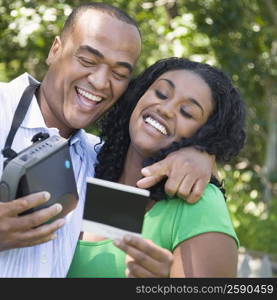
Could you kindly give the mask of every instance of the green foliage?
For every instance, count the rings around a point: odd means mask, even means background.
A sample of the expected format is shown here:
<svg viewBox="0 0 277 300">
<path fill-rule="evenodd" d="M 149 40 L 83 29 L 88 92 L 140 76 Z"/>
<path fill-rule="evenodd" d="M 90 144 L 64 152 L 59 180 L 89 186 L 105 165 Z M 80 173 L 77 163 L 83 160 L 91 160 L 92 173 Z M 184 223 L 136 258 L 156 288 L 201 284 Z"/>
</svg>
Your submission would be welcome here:
<svg viewBox="0 0 277 300">
<path fill-rule="evenodd" d="M 219 171 L 224 179 L 227 198 L 227 202 L 234 225 L 241 244 L 247 248 L 265 252 L 276 255 L 277 251 L 276 247 L 277 243 L 277 237 L 276 233 L 277 227 L 277 200 L 276 196 L 272 201 L 272 205 L 269 207 L 263 202 L 262 191 L 262 186 L 256 172 L 242 163 L 240 164 L 246 167 L 242 169 L 235 168 L 230 165 L 226 165 Z"/>
<path fill-rule="evenodd" d="M 170 1 L 106 0 L 105 2 L 120 7 L 136 19 L 141 30 L 143 42 L 143 51 L 134 74 L 136 74 L 158 59 L 169 56 L 183 56 L 196 60 L 210 63 L 223 69 L 232 79 L 241 92 L 247 104 L 247 143 L 238 158 L 228 165 L 222 166 L 221 173 L 225 179 L 229 197 L 228 203 L 242 246 L 272 253 L 277 253 L 276 228 L 277 209 L 276 180 L 277 168 L 267 176 L 273 187 L 273 198 L 268 206 L 264 201 L 264 182 L 263 167 L 269 142 L 269 115 L 273 102 L 268 99 L 276 93 L 277 61 L 273 46 L 277 39 L 277 30 L 272 15 L 277 14 L 277 2 L 268 0 L 242 0 L 238 1 L 222 0 L 186 0 Z M 66 16 L 70 13 L 72 7 L 88 1 L 49 0 L 45 1 L 15 0 L 17 1 L 0 0 L 0 81 L 7 81 L 26 71 L 41 79 L 47 68 L 45 61 L 55 35 L 59 34 Z M 87 129 L 97 134 L 97 125 Z M 273 9 L 269 10 L 267 5 L 270 1 L 273 5 Z M 277 117 L 272 122 L 277 122 Z"/>
</svg>

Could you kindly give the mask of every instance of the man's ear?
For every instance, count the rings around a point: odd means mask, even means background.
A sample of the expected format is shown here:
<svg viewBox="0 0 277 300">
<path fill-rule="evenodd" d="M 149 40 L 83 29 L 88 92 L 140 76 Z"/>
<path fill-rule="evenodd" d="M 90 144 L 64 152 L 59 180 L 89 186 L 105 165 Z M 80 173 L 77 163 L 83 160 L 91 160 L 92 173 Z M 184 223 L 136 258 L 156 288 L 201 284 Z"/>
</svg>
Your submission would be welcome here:
<svg viewBox="0 0 277 300">
<path fill-rule="evenodd" d="M 62 44 L 61 40 L 59 36 L 56 36 L 54 40 L 50 50 L 49 51 L 48 58 L 47 56 L 46 62 L 48 66 L 52 64 L 59 55 L 62 48 Z"/>
</svg>

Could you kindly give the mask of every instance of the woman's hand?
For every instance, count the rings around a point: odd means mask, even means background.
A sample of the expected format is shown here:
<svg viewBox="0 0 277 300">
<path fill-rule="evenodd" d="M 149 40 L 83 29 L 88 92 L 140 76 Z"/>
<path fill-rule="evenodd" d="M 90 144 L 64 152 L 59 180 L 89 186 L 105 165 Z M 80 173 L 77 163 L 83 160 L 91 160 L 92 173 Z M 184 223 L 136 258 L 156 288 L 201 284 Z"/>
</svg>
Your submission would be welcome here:
<svg viewBox="0 0 277 300">
<path fill-rule="evenodd" d="M 165 277 L 169 277 L 171 266 L 173 262 L 173 257 L 172 253 L 168 250 L 160 247 L 155 244 L 150 240 L 148 240 L 138 237 L 129 235 L 125 235 L 122 240 L 114 240 L 114 245 L 116 246 L 127 254 L 126 259 L 126 263 L 127 267 L 126 272 L 126 276 L 130 278 L 143 278 L 148 277 L 153 278 L 155 277 L 160 278 Z"/>
</svg>

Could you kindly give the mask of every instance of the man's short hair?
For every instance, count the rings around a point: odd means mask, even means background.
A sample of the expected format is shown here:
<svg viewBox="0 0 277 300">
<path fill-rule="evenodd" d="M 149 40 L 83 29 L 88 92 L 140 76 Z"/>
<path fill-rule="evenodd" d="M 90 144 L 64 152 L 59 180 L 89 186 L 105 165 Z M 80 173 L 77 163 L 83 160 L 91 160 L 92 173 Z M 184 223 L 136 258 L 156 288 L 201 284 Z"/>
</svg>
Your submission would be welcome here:
<svg viewBox="0 0 277 300">
<path fill-rule="evenodd" d="M 66 20 L 63 28 L 61 32 L 61 39 L 65 39 L 67 34 L 72 30 L 73 30 L 79 15 L 90 9 L 96 10 L 109 14 L 109 15 L 118 19 L 128 24 L 135 26 L 140 34 L 140 31 L 138 26 L 135 20 L 132 18 L 126 13 L 120 9 L 111 5 L 104 3 L 94 2 L 90 2 L 92 3 L 82 4 L 73 9 L 73 10 Z"/>
</svg>

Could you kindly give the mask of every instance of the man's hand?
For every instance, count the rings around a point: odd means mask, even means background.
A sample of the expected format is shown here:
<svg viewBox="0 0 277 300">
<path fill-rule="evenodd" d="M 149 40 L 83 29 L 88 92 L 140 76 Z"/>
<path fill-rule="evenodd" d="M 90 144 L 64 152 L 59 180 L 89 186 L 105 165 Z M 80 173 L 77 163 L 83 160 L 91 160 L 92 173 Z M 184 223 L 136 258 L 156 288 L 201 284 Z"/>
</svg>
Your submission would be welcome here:
<svg viewBox="0 0 277 300">
<path fill-rule="evenodd" d="M 55 204 L 47 208 L 39 210 L 33 213 L 22 216 L 18 216 L 20 213 L 44 203 L 50 199 L 50 195 L 47 191 L 33 194 L 8 202 L 0 202 L 0 251 L 16 248 L 32 246 L 38 244 L 46 242 L 55 238 L 54 232 L 64 224 L 64 219 L 59 219 L 49 224 L 39 226 L 58 214 L 62 210 L 62 206 L 59 204 Z"/>
<path fill-rule="evenodd" d="M 135 236 L 127 235 L 121 240 L 115 240 L 114 243 L 115 245 L 127 254 L 126 259 L 127 268 L 125 273 L 127 277 L 132 278 L 155 278 L 169 277 L 170 271 L 173 261 L 173 254 L 168 250 L 160 247 L 155 244 L 151 241 Z"/>
<path fill-rule="evenodd" d="M 199 151 L 192 147 L 187 147 L 171 153 L 164 159 L 152 165 L 142 169 L 142 175 L 145 177 L 137 182 L 137 186 L 140 188 L 148 188 L 154 185 L 166 176 L 168 178 L 165 185 L 165 192 L 170 196 L 176 195 L 181 198 L 186 199 L 187 202 L 192 203 L 196 202 L 201 197 L 206 185 L 210 180 L 212 174 L 213 166 L 215 162 L 215 157 L 204 152 Z"/>
</svg>

